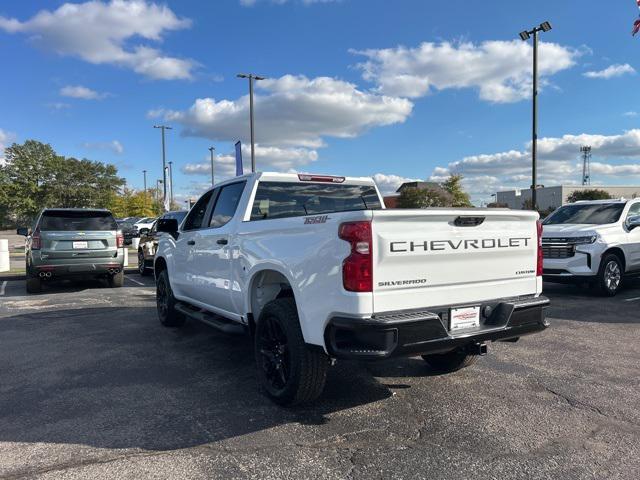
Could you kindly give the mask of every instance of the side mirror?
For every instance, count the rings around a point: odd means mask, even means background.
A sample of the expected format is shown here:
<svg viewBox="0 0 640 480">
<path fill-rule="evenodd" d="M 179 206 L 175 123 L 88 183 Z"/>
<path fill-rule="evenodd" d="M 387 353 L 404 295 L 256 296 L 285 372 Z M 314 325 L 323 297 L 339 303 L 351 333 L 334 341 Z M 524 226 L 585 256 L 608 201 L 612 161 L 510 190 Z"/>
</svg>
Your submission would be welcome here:
<svg viewBox="0 0 640 480">
<path fill-rule="evenodd" d="M 178 227 L 179 227 L 178 223 L 176 219 L 158 219 L 156 226 L 157 232 L 167 233 L 171 234 L 175 239 L 178 232 Z"/>
<path fill-rule="evenodd" d="M 17 229 L 17 235 L 28 236 L 29 234 L 29 229 L 26 227 L 22 227 Z"/>
<path fill-rule="evenodd" d="M 636 215 L 636 216 L 629 217 L 627 221 L 627 226 L 629 230 L 632 230 L 636 228 L 636 227 L 640 227 L 640 215 Z"/>
<path fill-rule="evenodd" d="M 140 229 L 138 233 L 139 233 L 140 236 L 147 235 L 149 232 L 149 228 L 144 228 Z"/>
</svg>

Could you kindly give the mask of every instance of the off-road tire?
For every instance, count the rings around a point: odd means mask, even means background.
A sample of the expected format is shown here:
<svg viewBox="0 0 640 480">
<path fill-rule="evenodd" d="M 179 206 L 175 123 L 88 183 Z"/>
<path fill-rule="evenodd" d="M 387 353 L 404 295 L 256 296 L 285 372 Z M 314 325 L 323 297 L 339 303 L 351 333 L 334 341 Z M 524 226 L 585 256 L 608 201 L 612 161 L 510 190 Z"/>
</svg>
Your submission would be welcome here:
<svg viewBox="0 0 640 480">
<path fill-rule="evenodd" d="M 454 372 L 472 365 L 477 361 L 478 357 L 477 355 L 470 355 L 463 351 L 459 350 L 455 350 L 450 352 L 439 354 L 422 355 L 423 360 L 427 362 L 432 369 L 440 373 L 449 373 Z"/>
<path fill-rule="evenodd" d="M 26 289 L 27 293 L 40 293 L 42 290 L 42 281 L 40 278 L 31 276 L 27 276 L 26 283 Z"/>
<path fill-rule="evenodd" d="M 180 327 L 184 325 L 186 319 L 184 315 L 175 309 L 175 306 L 177 302 L 173 294 L 170 284 L 167 271 L 165 268 L 158 276 L 156 282 L 156 298 L 158 317 L 162 325 L 166 327 Z"/>
<path fill-rule="evenodd" d="M 111 288 L 119 288 L 123 286 L 124 282 L 124 271 L 122 270 L 116 274 L 110 275 L 108 278 L 108 283 Z"/>
<path fill-rule="evenodd" d="M 141 276 L 146 276 L 150 274 L 150 270 L 149 268 L 145 266 L 144 254 L 142 250 L 138 250 L 138 271 Z"/>
<path fill-rule="evenodd" d="M 329 366 L 329 357 L 321 350 L 312 349 L 305 343 L 301 329 L 294 298 L 281 298 L 269 302 L 263 309 L 257 324 L 254 339 L 254 349 L 260 383 L 267 396 L 279 405 L 288 406 L 310 402 L 318 398 L 323 391 Z M 285 350 L 281 357 L 287 359 L 288 369 L 286 381 L 281 382 L 281 387 L 275 385 L 269 374 L 277 370 L 271 369 L 273 361 L 272 356 L 267 355 L 263 352 L 268 349 L 268 338 L 273 329 L 278 330 L 284 340 Z"/>
<path fill-rule="evenodd" d="M 611 297 L 616 295 L 621 290 L 623 279 L 623 264 L 618 255 L 611 253 L 604 256 L 601 261 L 596 282 L 597 289 L 602 295 Z"/>
</svg>

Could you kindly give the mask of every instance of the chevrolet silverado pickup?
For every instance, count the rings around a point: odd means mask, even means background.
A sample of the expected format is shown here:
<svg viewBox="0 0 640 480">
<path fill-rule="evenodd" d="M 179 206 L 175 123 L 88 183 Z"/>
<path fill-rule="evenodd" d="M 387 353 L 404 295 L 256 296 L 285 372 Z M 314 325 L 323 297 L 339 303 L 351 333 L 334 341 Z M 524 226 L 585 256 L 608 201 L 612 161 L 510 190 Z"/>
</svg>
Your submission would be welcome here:
<svg viewBox="0 0 640 480">
<path fill-rule="evenodd" d="M 624 200 L 610 200 L 580 201 L 562 206 L 545 219 L 542 246 L 545 265 L 543 275 L 545 281 L 561 283 L 586 283 L 597 287 L 606 296 L 614 296 L 622 286 L 625 277 L 640 275 L 640 219 L 640 199 Z"/>
<path fill-rule="evenodd" d="M 335 359 L 377 360 L 395 356 L 421 356 L 433 370 L 452 372 L 468 365 L 487 350 L 486 341 L 516 341 L 520 336 L 544 330 L 548 325 L 543 311 L 550 301 L 542 296 L 542 273 L 541 226 L 536 212 L 499 209 L 386 209 L 373 179 L 301 174 L 255 173 L 225 181 L 204 193 L 180 224 L 174 219 L 159 219 L 157 231 L 168 233 L 160 239 L 154 262 L 158 315 L 163 326 L 180 327 L 189 316 L 229 333 L 250 332 L 260 381 L 265 393 L 278 404 L 289 405 L 313 400 L 321 394 L 329 367 Z"/>
</svg>

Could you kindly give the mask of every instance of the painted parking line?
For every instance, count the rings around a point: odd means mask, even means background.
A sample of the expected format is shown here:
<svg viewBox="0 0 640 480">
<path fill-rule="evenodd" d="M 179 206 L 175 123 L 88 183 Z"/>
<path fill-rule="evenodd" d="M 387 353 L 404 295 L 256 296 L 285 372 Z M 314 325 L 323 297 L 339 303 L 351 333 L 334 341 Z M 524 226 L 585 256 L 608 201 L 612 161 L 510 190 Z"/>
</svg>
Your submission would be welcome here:
<svg viewBox="0 0 640 480">
<path fill-rule="evenodd" d="M 3 296 L 5 294 L 5 290 L 7 283 L 6 279 L 5 281 L 4 280 L 0 285 L 0 296 Z"/>
<path fill-rule="evenodd" d="M 144 283 L 134 279 L 128 276 L 125 276 L 125 278 L 139 285 L 144 286 L 148 286 L 144 284 Z"/>
<path fill-rule="evenodd" d="M 632 297 L 634 298 L 629 298 L 623 300 L 626 302 L 628 302 L 640 300 L 640 297 Z"/>
</svg>

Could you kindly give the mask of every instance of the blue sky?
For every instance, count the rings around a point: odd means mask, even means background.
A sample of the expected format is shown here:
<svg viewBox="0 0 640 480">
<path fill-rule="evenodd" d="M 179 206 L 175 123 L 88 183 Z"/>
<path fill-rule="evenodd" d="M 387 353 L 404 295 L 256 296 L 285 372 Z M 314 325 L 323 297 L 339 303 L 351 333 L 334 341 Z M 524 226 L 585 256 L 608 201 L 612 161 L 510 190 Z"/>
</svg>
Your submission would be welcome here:
<svg viewBox="0 0 640 480">
<path fill-rule="evenodd" d="M 248 140 L 247 81 L 235 78 L 238 72 L 251 71 L 269 77 L 256 87 L 257 169 L 374 176 L 383 190 L 391 191 L 404 179 L 442 179 L 452 172 L 461 173 L 477 204 L 498 189 L 527 186 L 529 182 L 530 96 L 530 46 L 518 40 L 517 32 L 549 19 L 554 29 L 542 35 L 540 56 L 543 88 L 540 95 L 541 183 L 580 182 L 579 145 L 593 145 L 593 184 L 637 184 L 640 179 L 639 79 L 636 60 L 640 39 L 630 37 L 631 25 L 639 13 L 634 1 L 501 1 L 265 0 L 168 1 L 163 3 L 121 1 L 76 3 L 56 1 L 20 2 L 0 0 L 0 56 L 3 66 L 0 94 L 0 147 L 32 138 L 50 143 L 61 154 L 115 163 L 131 187 L 142 187 L 142 169 L 149 170 L 149 184 L 161 176 L 160 133 L 151 126 L 162 122 L 175 128 L 167 135 L 167 155 L 174 163 L 175 191 L 179 199 L 198 194 L 209 182 L 208 146 L 216 146 L 218 178 L 232 176 L 234 140 Z"/>
</svg>

